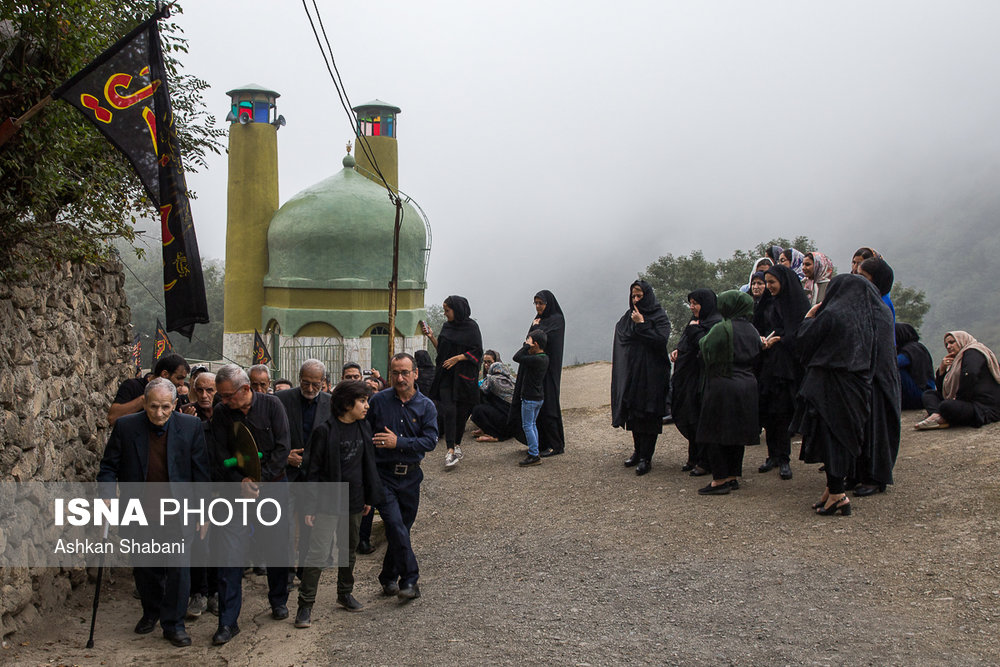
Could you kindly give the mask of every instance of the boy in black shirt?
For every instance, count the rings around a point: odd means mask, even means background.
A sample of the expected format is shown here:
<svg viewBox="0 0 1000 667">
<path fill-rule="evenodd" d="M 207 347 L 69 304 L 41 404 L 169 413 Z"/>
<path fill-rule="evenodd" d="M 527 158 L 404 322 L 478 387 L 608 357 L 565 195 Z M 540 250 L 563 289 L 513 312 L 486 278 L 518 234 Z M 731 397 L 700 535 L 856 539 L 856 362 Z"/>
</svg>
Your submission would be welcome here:
<svg viewBox="0 0 1000 667">
<path fill-rule="evenodd" d="M 373 505 L 384 502 L 383 489 L 375 464 L 371 427 L 366 419 L 370 391 L 364 381 L 342 381 L 332 390 L 331 401 L 332 416 L 313 430 L 309 444 L 310 460 L 305 482 L 345 482 L 349 484 L 349 566 L 338 568 L 337 603 L 350 611 L 359 611 L 363 607 L 353 596 L 355 555 L 362 516 L 370 512 Z M 311 539 L 299 590 L 298 608 L 294 627 L 305 628 L 311 626 L 311 613 L 322 568 L 318 563 L 325 563 L 331 552 L 338 523 L 344 518 L 330 511 L 335 509 L 322 506 L 315 493 L 306 493 L 303 512 L 306 524 L 312 527 Z"/>
<path fill-rule="evenodd" d="M 544 399 L 543 380 L 550 360 L 544 351 L 547 342 L 547 335 L 542 329 L 533 329 L 529 333 L 522 348 L 513 355 L 513 360 L 519 364 L 519 374 L 522 378 L 522 392 L 521 409 L 522 425 L 529 449 L 527 457 L 519 462 L 519 466 L 530 466 L 540 464 L 538 437 L 536 420 Z"/>
</svg>

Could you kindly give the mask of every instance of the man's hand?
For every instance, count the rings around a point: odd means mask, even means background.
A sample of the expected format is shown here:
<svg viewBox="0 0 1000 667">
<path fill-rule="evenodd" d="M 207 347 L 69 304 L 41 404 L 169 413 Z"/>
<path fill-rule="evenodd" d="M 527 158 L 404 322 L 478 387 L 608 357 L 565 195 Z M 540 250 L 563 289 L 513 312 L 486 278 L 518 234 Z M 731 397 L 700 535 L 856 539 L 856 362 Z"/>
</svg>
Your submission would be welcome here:
<svg viewBox="0 0 1000 667">
<path fill-rule="evenodd" d="M 380 433 L 374 435 L 373 440 L 375 447 L 380 448 L 387 448 L 392 449 L 397 447 L 397 435 L 387 427 L 385 427 L 384 432 Z"/>
<path fill-rule="evenodd" d="M 181 408 L 181 413 L 189 415 L 197 415 L 196 409 L 197 405 L 193 403 L 188 403 Z"/>
<path fill-rule="evenodd" d="M 199 524 L 196 526 L 196 530 L 200 540 L 204 540 L 207 534 L 209 527 L 209 523 Z"/>
<path fill-rule="evenodd" d="M 295 449 L 291 449 L 287 461 L 289 465 L 296 468 L 301 468 L 302 465 L 304 448 L 299 448 Z"/>
<path fill-rule="evenodd" d="M 364 505 L 362 515 L 366 516 L 371 512 L 371 508 L 372 509 L 370 505 Z"/>
<path fill-rule="evenodd" d="M 248 477 L 242 479 L 242 495 L 246 498 L 256 499 L 259 495 L 259 489 L 258 484 Z"/>
<path fill-rule="evenodd" d="M 309 527 L 314 527 L 315 515 L 306 515 L 305 514 L 304 519 L 305 524 Z"/>
</svg>

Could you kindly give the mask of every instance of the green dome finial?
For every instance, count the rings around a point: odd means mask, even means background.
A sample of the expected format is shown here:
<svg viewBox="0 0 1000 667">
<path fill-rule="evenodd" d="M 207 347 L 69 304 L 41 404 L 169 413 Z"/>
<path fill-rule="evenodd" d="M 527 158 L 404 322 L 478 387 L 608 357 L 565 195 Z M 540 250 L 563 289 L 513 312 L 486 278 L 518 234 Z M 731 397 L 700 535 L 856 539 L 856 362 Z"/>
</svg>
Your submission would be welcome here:
<svg viewBox="0 0 1000 667">
<path fill-rule="evenodd" d="M 356 165 L 356 161 L 354 157 L 348 153 L 343 159 L 342 163 L 345 168 L 353 169 Z"/>
</svg>

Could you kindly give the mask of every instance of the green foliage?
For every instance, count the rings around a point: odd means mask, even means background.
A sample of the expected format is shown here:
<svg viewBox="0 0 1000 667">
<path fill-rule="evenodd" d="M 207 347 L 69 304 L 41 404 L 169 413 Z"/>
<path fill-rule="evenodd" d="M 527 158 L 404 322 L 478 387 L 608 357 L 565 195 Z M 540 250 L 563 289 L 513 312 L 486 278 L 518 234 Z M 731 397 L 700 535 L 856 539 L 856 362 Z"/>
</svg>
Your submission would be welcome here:
<svg viewBox="0 0 1000 667">
<path fill-rule="evenodd" d="M 800 236 L 791 241 L 780 238 L 758 244 L 754 250 L 737 250 L 728 258 L 721 258 L 713 262 L 706 259 L 701 251 L 694 251 L 689 255 L 676 257 L 670 254 L 662 257 L 650 264 L 640 276 L 652 285 L 659 301 L 669 316 L 671 323 L 671 345 L 675 344 L 677 339 L 690 319 L 687 295 L 697 288 L 708 288 L 717 293 L 738 288 L 746 283 L 755 260 L 766 255 L 766 249 L 774 244 L 784 248 L 793 247 L 803 252 L 815 251 L 815 243 L 806 237 Z"/>
<path fill-rule="evenodd" d="M 144 368 L 150 368 L 152 361 L 152 347 L 157 317 L 162 321 L 164 317 L 162 261 L 158 239 L 152 239 L 152 249 L 138 256 L 127 242 L 121 240 L 116 244 L 122 262 L 126 265 L 125 276 L 125 292 L 131 311 L 131 323 L 133 327 L 133 335 L 139 334 L 142 345 L 142 363 Z M 170 339 L 175 351 L 187 359 L 210 360 L 222 360 L 223 331 L 224 263 L 220 260 L 210 259 L 202 262 L 209 312 L 210 324 L 197 326 L 191 342 L 175 332 L 170 332 Z"/>
<path fill-rule="evenodd" d="M 897 282 L 893 285 L 890 294 L 896 313 L 896 321 L 908 323 L 919 330 L 923 322 L 924 317 L 930 308 L 924 292 L 915 288 L 909 287 Z"/>
<path fill-rule="evenodd" d="M 107 255 L 113 239 L 134 240 L 135 218 L 154 212 L 140 183 L 125 158 L 77 111 L 64 102 L 54 101 L 32 118 L 0 150 L 0 278 L 10 278 L 24 271 L 58 261 L 95 261 Z M 156 3 L 146 0 L 67 0 L 59 2 L 7 2 L 0 10 L 0 118 L 19 117 L 153 12 Z M 223 130 L 214 128 L 214 118 L 208 115 L 200 94 L 209 86 L 203 80 L 180 73 L 176 55 L 187 51 L 180 26 L 169 19 L 160 22 L 165 62 L 169 76 L 173 109 L 186 168 L 203 167 L 208 152 L 220 153 Z"/>
<path fill-rule="evenodd" d="M 434 332 L 435 336 L 439 333 L 446 319 L 444 313 L 442 305 L 439 303 L 436 304 L 425 305 L 427 316 L 425 322 L 430 328 Z M 436 359 L 436 352 L 433 345 L 428 345 L 428 350 L 432 359 Z"/>
</svg>

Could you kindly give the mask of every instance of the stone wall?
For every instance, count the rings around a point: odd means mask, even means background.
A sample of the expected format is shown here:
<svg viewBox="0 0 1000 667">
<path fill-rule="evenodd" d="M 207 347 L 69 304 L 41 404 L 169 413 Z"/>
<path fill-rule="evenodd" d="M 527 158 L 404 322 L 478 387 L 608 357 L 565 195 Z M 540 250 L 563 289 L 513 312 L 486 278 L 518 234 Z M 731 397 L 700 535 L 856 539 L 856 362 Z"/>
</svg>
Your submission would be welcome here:
<svg viewBox="0 0 1000 667">
<path fill-rule="evenodd" d="M 126 302 L 122 266 L 116 260 L 99 266 L 65 264 L 15 283 L 0 284 L 0 481 L 65 481 L 94 479 L 109 432 L 106 416 L 118 384 L 129 375 L 130 312 Z M 87 580 L 85 572 L 38 568 L 0 568 L 0 636 L 6 636 L 62 602 L 72 588 Z"/>
</svg>

